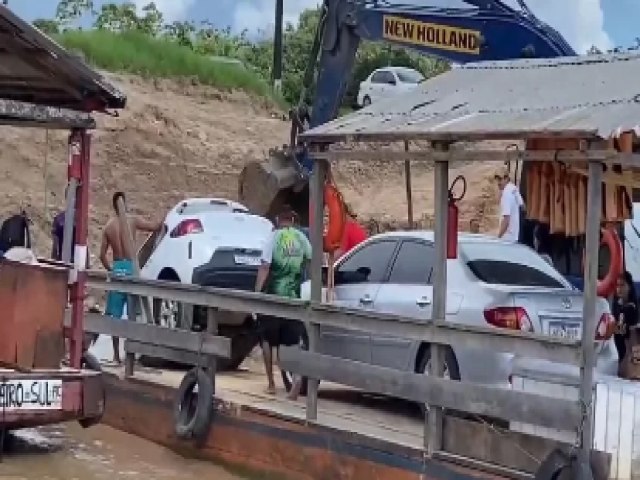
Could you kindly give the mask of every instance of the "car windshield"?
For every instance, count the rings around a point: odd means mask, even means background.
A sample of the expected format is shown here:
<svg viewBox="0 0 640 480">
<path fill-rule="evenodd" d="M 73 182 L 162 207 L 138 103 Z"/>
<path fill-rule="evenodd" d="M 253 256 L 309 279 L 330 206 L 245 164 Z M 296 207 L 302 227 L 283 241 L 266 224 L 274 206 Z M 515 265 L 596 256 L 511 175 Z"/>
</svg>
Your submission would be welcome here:
<svg viewBox="0 0 640 480">
<path fill-rule="evenodd" d="M 555 268 L 547 263 L 539 254 L 529 247 L 519 244 L 509 244 L 493 242 L 468 242 L 462 244 L 461 251 L 466 260 L 467 265 L 475 276 L 481 281 L 489 284 L 531 287 L 562 288 L 570 288 L 569 284 Z"/>
<path fill-rule="evenodd" d="M 420 73 L 413 70 L 408 69 L 404 70 L 397 70 L 396 72 L 399 79 L 402 83 L 410 83 L 415 84 L 419 83 L 424 80 L 424 76 Z"/>
</svg>

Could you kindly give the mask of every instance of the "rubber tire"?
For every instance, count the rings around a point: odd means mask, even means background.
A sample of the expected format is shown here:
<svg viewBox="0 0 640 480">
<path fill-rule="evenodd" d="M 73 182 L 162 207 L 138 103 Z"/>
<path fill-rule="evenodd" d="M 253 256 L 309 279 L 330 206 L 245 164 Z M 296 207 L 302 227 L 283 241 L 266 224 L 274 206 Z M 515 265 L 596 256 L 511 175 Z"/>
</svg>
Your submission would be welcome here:
<svg viewBox="0 0 640 480">
<path fill-rule="evenodd" d="M 460 378 L 459 366 L 454 352 L 449 346 L 445 346 L 444 357 L 444 362 L 449 372 L 449 376 L 451 380 L 460 381 L 461 377 Z M 431 355 L 431 350 L 429 345 L 421 351 L 421 355 L 416 364 L 416 373 L 424 374 Z M 420 402 L 419 406 L 422 414 L 426 414 L 426 406 Z"/>
<path fill-rule="evenodd" d="M 213 404 L 214 386 L 208 374 L 202 368 L 196 367 L 187 372 L 183 378 L 177 392 L 176 399 L 174 406 L 174 412 L 175 432 L 178 437 L 184 439 L 201 439 L 205 437 L 209 430 L 213 416 Z M 195 411 L 191 412 L 191 408 L 186 408 L 192 401 L 193 390 L 197 386 L 198 388 L 197 399 L 195 407 Z"/>
<path fill-rule="evenodd" d="M 81 368 L 99 372 L 103 372 L 99 360 L 91 353 L 86 350 L 83 354 L 81 361 Z M 106 390 L 103 384 L 103 404 L 104 406 L 102 414 L 96 417 L 87 418 L 81 419 L 77 422 L 84 428 L 89 428 L 98 424 L 101 423 L 102 418 L 106 409 Z"/>
</svg>

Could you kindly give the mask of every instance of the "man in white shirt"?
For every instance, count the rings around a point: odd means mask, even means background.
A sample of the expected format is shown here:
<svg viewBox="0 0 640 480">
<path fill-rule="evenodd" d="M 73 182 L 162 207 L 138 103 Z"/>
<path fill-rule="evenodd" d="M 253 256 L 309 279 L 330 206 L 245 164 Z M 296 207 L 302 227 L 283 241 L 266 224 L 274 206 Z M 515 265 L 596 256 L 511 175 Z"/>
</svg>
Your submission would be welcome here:
<svg viewBox="0 0 640 480">
<path fill-rule="evenodd" d="M 508 169 L 504 168 L 495 177 L 501 192 L 500 203 L 500 222 L 498 236 L 500 239 L 514 243 L 518 241 L 520 228 L 520 210 L 524 203 L 519 191 L 515 184 L 510 179 L 510 175 Z"/>
</svg>

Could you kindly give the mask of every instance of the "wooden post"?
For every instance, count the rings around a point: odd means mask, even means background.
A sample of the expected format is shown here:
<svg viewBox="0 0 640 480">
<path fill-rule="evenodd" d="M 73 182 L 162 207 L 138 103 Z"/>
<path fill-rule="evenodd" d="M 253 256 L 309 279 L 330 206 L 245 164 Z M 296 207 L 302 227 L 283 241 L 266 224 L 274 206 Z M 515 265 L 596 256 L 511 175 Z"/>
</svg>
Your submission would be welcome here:
<svg viewBox="0 0 640 480">
<path fill-rule="evenodd" d="M 323 263 L 324 203 L 323 192 L 324 184 L 328 170 L 328 163 L 323 160 L 315 161 L 310 187 L 310 203 L 312 210 L 312 222 L 310 226 L 310 236 L 312 248 L 311 275 L 311 287 L 310 298 L 312 302 L 322 303 L 322 267 Z M 307 392 L 307 407 L 306 412 L 308 421 L 317 420 L 317 401 L 319 380 L 309 378 Z M 309 339 L 309 352 L 318 352 L 319 326 L 307 322 L 307 331 Z"/>
<path fill-rule="evenodd" d="M 207 333 L 213 335 L 218 335 L 218 327 L 216 317 L 216 309 L 212 308 L 207 308 Z M 208 361 L 209 374 L 215 391 L 217 366 L 217 359 L 214 355 L 210 355 Z"/>
<path fill-rule="evenodd" d="M 408 221 L 409 229 L 412 230 L 414 229 L 414 221 L 412 199 L 412 190 L 411 167 L 411 163 L 408 159 L 404 161 L 406 192 L 407 206 Z M 405 140 L 404 145 L 405 152 L 409 152 L 409 142 Z"/>
<path fill-rule="evenodd" d="M 596 315 L 598 258 L 600 242 L 599 238 L 601 217 L 603 164 L 590 160 L 589 165 L 587 209 L 586 239 L 585 252 L 583 320 L 582 341 L 582 358 L 580 392 L 580 403 L 582 407 L 582 425 L 579 430 L 581 447 L 578 454 L 578 458 L 582 473 L 581 478 L 590 476 L 586 473 L 590 471 L 590 456 L 593 440 L 593 392 L 594 370 L 596 359 L 594 338 L 597 322 Z"/>
<path fill-rule="evenodd" d="M 435 209 L 434 215 L 435 221 L 434 229 L 435 251 L 435 259 L 433 275 L 433 297 L 432 320 L 444 320 L 446 313 L 447 267 L 446 245 L 447 241 L 448 165 L 448 161 L 435 161 L 434 189 Z M 431 456 L 442 448 L 442 408 L 437 406 L 430 406 L 425 425 L 425 444 L 427 455 Z M 442 377 L 444 372 L 443 357 L 443 347 L 431 343 L 430 351 L 429 376 Z M 436 150 L 444 151 L 449 148 L 446 144 L 434 144 Z"/>
<path fill-rule="evenodd" d="M 127 350 L 127 339 L 124 343 L 125 357 L 125 378 L 129 378 L 134 375 L 135 363 L 135 352 Z M 138 297 L 133 295 L 128 295 L 127 300 L 127 316 L 129 321 L 136 321 L 136 317 L 135 312 L 137 312 L 138 304 Z M 133 319 L 131 316 L 131 312 L 133 312 Z"/>
</svg>

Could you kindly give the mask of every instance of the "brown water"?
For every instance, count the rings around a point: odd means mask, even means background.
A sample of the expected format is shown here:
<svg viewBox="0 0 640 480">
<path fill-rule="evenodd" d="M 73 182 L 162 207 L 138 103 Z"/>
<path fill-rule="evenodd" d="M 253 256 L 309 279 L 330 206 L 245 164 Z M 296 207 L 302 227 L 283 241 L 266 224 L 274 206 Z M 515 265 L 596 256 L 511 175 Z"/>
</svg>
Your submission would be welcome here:
<svg viewBox="0 0 640 480">
<path fill-rule="evenodd" d="M 201 480 L 205 479 L 226 480 L 244 480 L 210 463 L 183 458 L 160 446 L 102 425 L 85 430 L 74 423 L 59 426 L 30 430 L 24 430 L 15 434 L 15 439 L 7 439 L 8 451 L 4 456 L 0 465 L 0 479 L 5 480 L 169 480 Z"/>
</svg>

